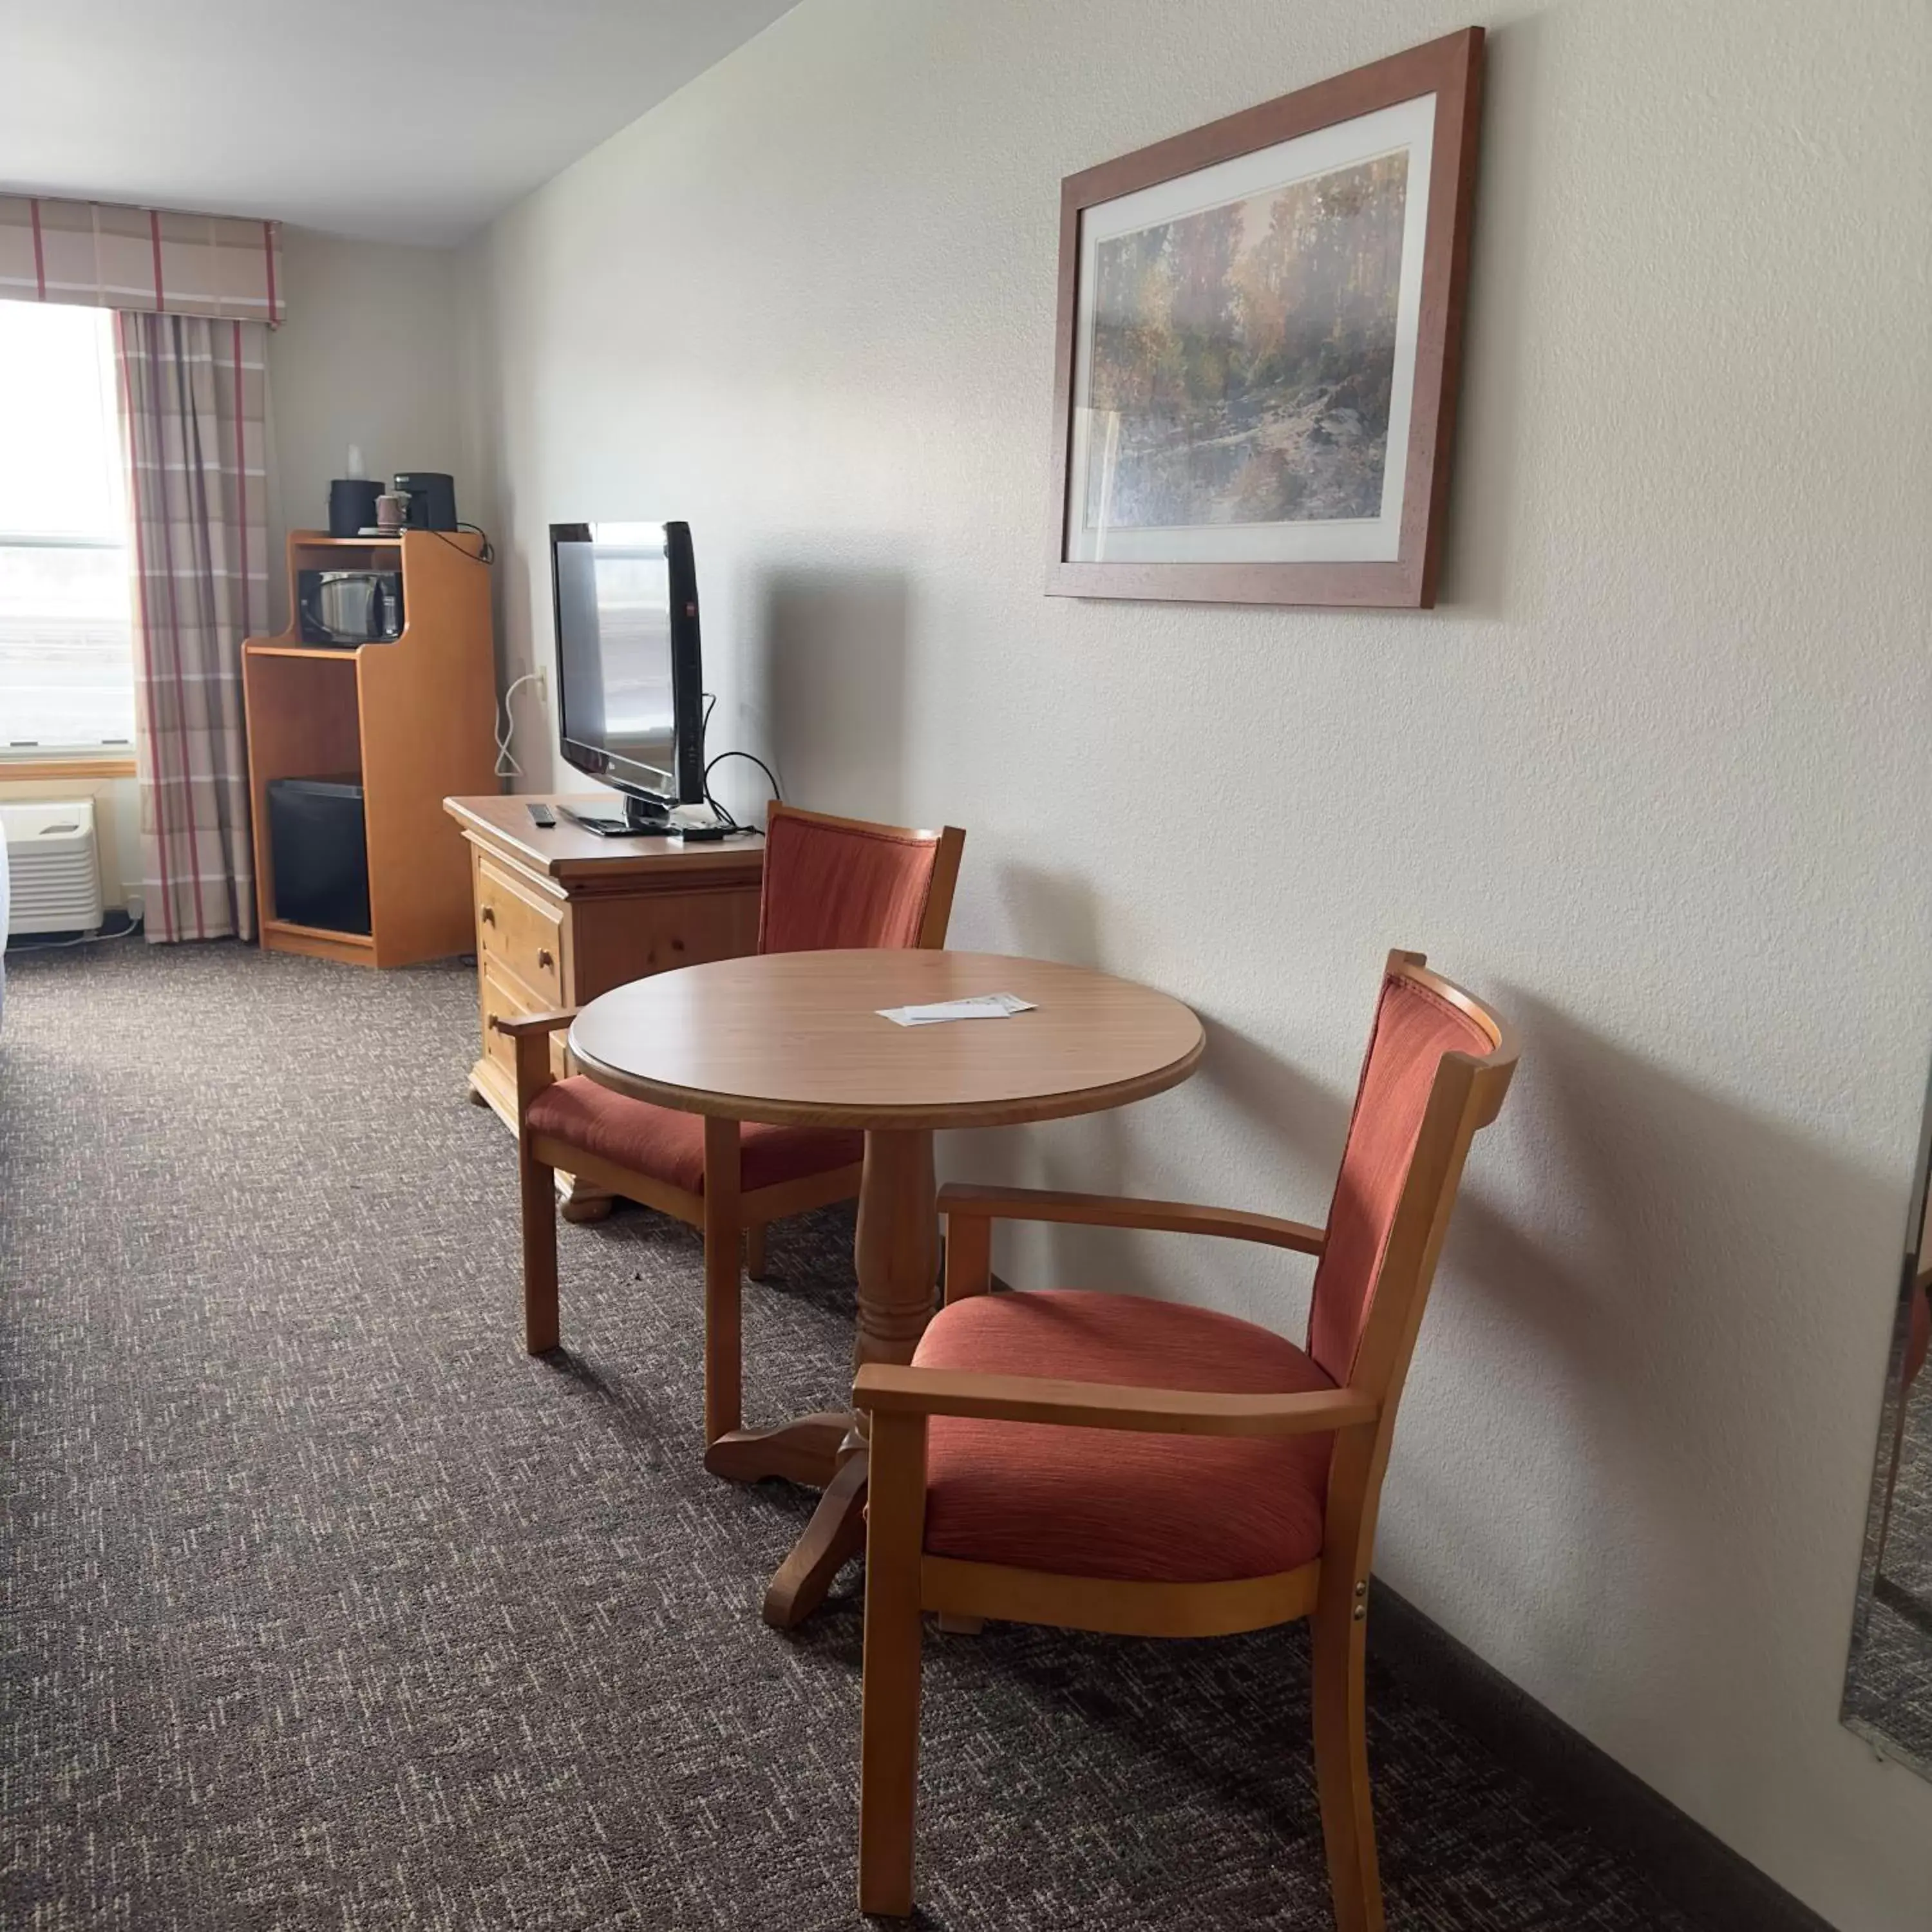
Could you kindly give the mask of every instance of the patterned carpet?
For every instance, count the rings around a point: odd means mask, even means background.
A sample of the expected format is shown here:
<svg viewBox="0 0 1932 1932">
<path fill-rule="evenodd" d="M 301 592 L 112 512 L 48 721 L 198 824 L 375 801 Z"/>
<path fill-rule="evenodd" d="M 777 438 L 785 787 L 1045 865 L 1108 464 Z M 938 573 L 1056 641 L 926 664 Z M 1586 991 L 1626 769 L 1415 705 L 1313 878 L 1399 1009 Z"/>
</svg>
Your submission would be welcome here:
<svg viewBox="0 0 1932 1932">
<path fill-rule="evenodd" d="M 826 1610 L 790 1640 L 758 1621 L 762 1584 L 806 1517 L 809 1498 L 777 1484 L 735 1490 L 700 1468 L 697 1238 L 640 1211 L 563 1234 L 565 1358 L 535 1363 L 518 1346 L 512 1152 L 501 1126 L 461 1097 L 476 1024 L 472 976 L 454 966 L 380 974 L 218 945 L 163 950 L 134 943 L 13 960 L 0 1065 L 5 1504 L 0 1922 L 37 1932 L 268 1928 L 852 1928 L 860 1638 L 856 1565 Z M 1167 1646 L 998 1628 L 928 1647 L 922 1830 L 922 1923 L 936 1929 L 1318 1928 L 1329 1924 L 1308 1750 L 1306 1646 L 1298 1632 Z M 1436 1712 L 1377 1681 L 1371 1737 L 1392 1928 L 1688 1928 L 1636 1874 Z M 772 1416 L 836 1396 L 850 1338 L 849 1223 L 828 1215 L 773 1234 L 774 1286 L 750 1294 L 751 1412 Z"/>
<path fill-rule="evenodd" d="M 1932 1774 L 1932 1367 L 1922 1372 L 1907 1399 L 1904 1429 L 1883 1564 L 1877 1574 L 1864 1634 L 1846 1679 L 1846 1712 Z M 1889 1466 L 1889 1439 L 1880 1445 L 1882 1460 Z"/>
</svg>

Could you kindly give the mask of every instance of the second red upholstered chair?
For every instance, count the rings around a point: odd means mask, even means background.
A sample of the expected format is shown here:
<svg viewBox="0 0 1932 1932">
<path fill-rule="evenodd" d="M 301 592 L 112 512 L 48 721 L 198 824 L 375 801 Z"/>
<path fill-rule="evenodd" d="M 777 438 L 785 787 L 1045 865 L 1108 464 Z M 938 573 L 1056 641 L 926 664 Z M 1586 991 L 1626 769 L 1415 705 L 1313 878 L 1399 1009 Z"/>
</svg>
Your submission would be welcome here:
<svg viewBox="0 0 1932 1932">
<path fill-rule="evenodd" d="M 1179 1203 L 1000 1188 L 946 1187 L 946 1300 L 905 1368 L 868 1364 L 856 1378 L 854 1406 L 871 1414 L 861 1779 L 860 1906 L 868 1914 L 910 1912 L 922 1612 L 968 1624 L 988 1617 L 1102 1632 L 1176 1637 L 1230 1634 L 1307 1616 L 1312 1624 L 1314 1757 L 1339 1932 L 1382 1932 L 1366 1751 L 1364 1639 L 1377 1508 L 1400 1394 L 1472 1138 L 1496 1117 L 1516 1061 L 1510 1029 L 1411 953 L 1390 956 L 1327 1227 Z M 1142 1228 L 1258 1242 L 1316 1257 L 1306 1346 L 1232 1316 L 1142 1296 L 1080 1290 L 988 1294 L 991 1227 L 1000 1220 Z"/>
<path fill-rule="evenodd" d="M 710 1444 L 740 1427 L 742 1404 L 740 1327 L 740 1229 L 752 1275 L 762 1274 L 766 1223 L 857 1196 L 864 1142 L 857 1131 L 744 1123 L 737 1137 L 737 1172 L 723 1177 L 707 1170 L 704 1119 L 617 1094 L 584 1076 L 554 1077 L 549 1038 L 574 1016 L 559 1012 L 492 1022 L 514 1042 L 522 1204 L 525 1345 L 533 1354 L 556 1347 L 560 1338 L 554 1173 L 558 1168 L 704 1229 L 707 1195 L 716 1191 L 738 1202 L 728 1234 L 706 1232 L 705 1436 Z M 768 812 L 758 951 L 943 947 L 965 834 L 953 827 L 934 832 L 831 817 L 774 803 Z"/>
</svg>

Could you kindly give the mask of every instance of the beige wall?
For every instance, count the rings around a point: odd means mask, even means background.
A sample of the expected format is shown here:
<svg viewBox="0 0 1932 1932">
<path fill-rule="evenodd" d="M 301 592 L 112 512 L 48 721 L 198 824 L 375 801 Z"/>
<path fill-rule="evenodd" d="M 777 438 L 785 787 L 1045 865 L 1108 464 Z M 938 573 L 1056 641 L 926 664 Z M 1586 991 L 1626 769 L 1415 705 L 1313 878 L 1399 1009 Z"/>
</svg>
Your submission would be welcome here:
<svg viewBox="0 0 1932 1932">
<path fill-rule="evenodd" d="M 448 250 L 338 239 L 298 228 L 284 234 L 288 320 L 270 336 L 268 368 L 277 488 L 272 503 L 278 613 L 285 599 L 282 539 L 286 528 L 326 528 L 328 482 L 343 474 L 350 445 L 360 446 L 368 476 L 385 478 L 406 468 L 444 470 L 455 476 L 459 514 L 476 519 L 459 445 L 458 389 L 454 356 L 456 254 Z"/>
<path fill-rule="evenodd" d="M 502 219 L 466 261 L 469 440 L 500 529 L 506 656 L 517 669 L 549 654 L 544 527 L 553 518 L 684 515 L 696 531 L 717 745 L 774 752 L 802 802 L 970 829 L 954 932 L 962 943 L 1094 961 L 1186 995 L 1210 1022 L 1208 1062 L 1186 1088 L 1112 1117 L 952 1142 L 949 1167 L 1322 1213 L 1383 950 L 1418 945 L 1520 1021 L 1526 1058 L 1504 1120 L 1480 1147 L 1419 1355 L 1389 1480 L 1380 1568 L 1400 1590 L 1733 1846 L 1851 1932 L 1922 1932 L 1932 1886 L 1932 1787 L 1874 1759 L 1835 1719 L 1932 1014 L 1927 586 L 1928 181 L 1918 131 L 1932 49 L 1918 0 L 1588 0 L 1495 10 L 1468 354 L 1442 609 L 1430 615 L 1198 608 L 1049 600 L 1042 594 L 1058 180 L 1067 172 L 1462 24 L 1459 0 L 1282 4 L 1282 0 L 812 0 Z M 1294 1264 L 1125 1240 L 1016 1253 L 1018 1275 L 1160 1286 L 1292 1328 L 1303 1302 Z"/>
</svg>

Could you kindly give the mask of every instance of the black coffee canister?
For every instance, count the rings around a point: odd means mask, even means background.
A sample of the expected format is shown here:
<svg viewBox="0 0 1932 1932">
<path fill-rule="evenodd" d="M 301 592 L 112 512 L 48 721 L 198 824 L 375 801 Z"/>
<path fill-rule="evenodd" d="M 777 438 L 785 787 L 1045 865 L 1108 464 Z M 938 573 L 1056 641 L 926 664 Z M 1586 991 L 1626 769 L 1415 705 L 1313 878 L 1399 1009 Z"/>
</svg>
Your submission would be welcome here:
<svg viewBox="0 0 1932 1932">
<path fill-rule="evenodd" d="M 329 535 L 334 537 L 355 537 L 364 528 L 376 524 L 376 500 L 383 486 L 376 479 L 336 478 L 329 485 L 328 513 Z"/>
</svg>

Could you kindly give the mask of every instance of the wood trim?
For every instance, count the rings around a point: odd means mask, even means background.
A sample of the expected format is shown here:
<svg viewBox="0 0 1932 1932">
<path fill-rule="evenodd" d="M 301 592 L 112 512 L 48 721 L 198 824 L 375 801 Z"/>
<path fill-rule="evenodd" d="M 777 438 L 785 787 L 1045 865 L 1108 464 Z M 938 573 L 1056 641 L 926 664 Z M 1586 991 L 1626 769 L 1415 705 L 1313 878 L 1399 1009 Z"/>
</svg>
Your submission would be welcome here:
<svg viewBox="0 0 1932 1932">
<path fill-rule="evenodd" d="M 962 1220 L 990 1219 L 1087 1225 L 1241 1239 L 1318 1256 L 1325 1243 L 1325 1231 L 1304 1223 L 1248 1211 L 1096 1194 L 954 1184 L 941 1189 L 938 1198 L 940 1214 Z"/>
<path fill-rule="evenodd" d="M 855 1408 L 876 1413 L 915 1413 L 1165 1434 L 1276 1437 L 1357 1430 L 1378 1420 L 1378 1403 L 1358 1389 L 1343 1388 L 1288 1394 L 1226 1394 L 894 1365 L 874 1361 L 860 1366 L 853 1388 Z"/>
<path fill-rule="evenodd" d="M 992 1219 L 968 1214 L 947 1220 L 945 1202 L 946 1190 L 940 1190 L 938 1198 L 944 1236 L 944 1299 L 946 1305 L 992 1290 L 994 1280 L 991 1270 Z"/>
<path fill-rule="evenodd" d="M 77 755 L 50 758 L 0 758 L 0 785 L 16 783 L 62 782 L 76 780 L 134 778 L 137 767 L 132 752 L 124 755 Z"/>
<path fill-rule="evenodd" d="M 830 830 L 871 836 L 905 843 L 934 844 L 944 836 L 940 830 L 904 826 L 826 813 L 773 800 L 766 807 L 766 826 L 775 818 L 784 818 Z"/>
<path fill-rule="evenodd" d="M 704 1255 L 704 1427 L 707 1444 L 739 1429 L 742 1423 L 742 1227 L 740 1208 L 742 1136 L 738 1124 L 717 1118 L 703 1122 L 704 1187 L 701 1202 Z"/>
<path fill-rule="evenodd" d="M 251 640 L 244 644 L 244 655 L 248 658 L 285 658 L 314 659 L 334 663 L 352 660 L 356 650 L 364 647 L 328 646 Z"/>
<path fill-rule="evenodd" d="M 542 1140 L 528 1132 L 528 1114 L 532 1102 L 554 1082 L 548 1035 L 531 1028 L 513 1037 L 515 1118 L 518 1135 L 520 1210 L 526 1352 L 535 1356 L 556 1347 L 560 1340 L 556 1168 L 545 1156 Z"/>
<path fill-rule="evenodd" d="M 961 867 L 965 834 L 962 829 L 949 826 L 940 831 L 928 884 L 928 898 L 916 941 L 919 948 L 939 950 L 945 946 L 958 877 Z"/>
<path fill-rule="evenodd" d="M 326 932 L 276 920 L 265 919 L 260 921 L 260 932 L 266 949 L 373 968 L 377 962 L 374 940 L 369 936 Z"/>
<path fill-rule="evenodd" d="M 1318 1560 L 1292 1570 L 1253 1579 L 1209 1584 L 1120 1580 L 1039 1572 L 926 1555 L 920 1563 L 922 1607 L 950 1616 L 1016 1621 L 1112 1634 L 1160 1637 L 1198 1637 L 1228 1635 L 1266 1628 L 1310 1614 L 1317 1598 L 1320 1568 Z"/>
<path fill-rule="evenodd" d="M 878 1436 L 879 1460 L 870 1467 L 867 1508 L 861 1740 L 861 1802 L 859 1851 L 860 1911 L 864 1914 L 905 1917 L 912 1912 L 922 1636 L 921 1552 L 926 1498 L 926 1423 L 918 1415 L 886 1418 Z"/>
<path fill-rule="evenodd" d="M 1109 1109 L 1166 1090 L 1184 1081 L 1198 1063 L 1204 1050 L 1204 1035 L 1184 1056 L 1150 1073 L 1107 1085 L 1049 1094 L 1018 1101 L 847 1108 L 830 1105 L 746 1099 L 741 1096 L 676 1086 L 629 1074 L 579 1051 L 575 1058 L 598 1082 L 615 1090 L 681 1111 L 714 1114 L 770 1124 L 864 1127 L 883 1130 L 953 1129 L 1015 1124 L 1072 1118 Z"/>
<path fill-rule="evenodd" d="M 540 1034 L 548 1035 L 566 1028 L 575 1018 L 575 1009 L 514 1014 L 492 1014 L 489 1023 L 491 1029 L 513 1039 L 520 1039 L 529 1034 Z"/>
<path fill-rule="evenodd" d="M 1046 591 L 1051 595 L 1295 605 L 1430 608 L 1436 600 L 1460 350 L 1475 178 L 1484 31 L 1473 26 L 1240 112 L 1067 177 L 1062 182 L 1052 426 L 1054 494 L 1048 515 Z M 1069 561 L 1067 554 L 1080 225 L 1084 209 L 1366 113 L 1433 93 L 1436 103 L 1414 390 L 1398 558 L 1384 562 L 1160 563 Z"/>
</svg>

